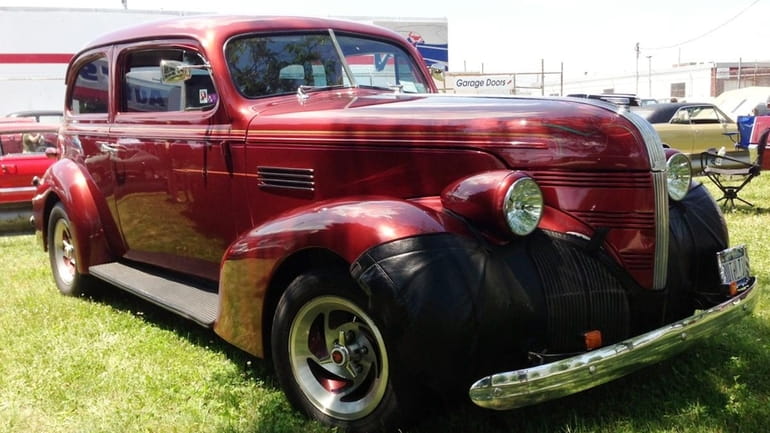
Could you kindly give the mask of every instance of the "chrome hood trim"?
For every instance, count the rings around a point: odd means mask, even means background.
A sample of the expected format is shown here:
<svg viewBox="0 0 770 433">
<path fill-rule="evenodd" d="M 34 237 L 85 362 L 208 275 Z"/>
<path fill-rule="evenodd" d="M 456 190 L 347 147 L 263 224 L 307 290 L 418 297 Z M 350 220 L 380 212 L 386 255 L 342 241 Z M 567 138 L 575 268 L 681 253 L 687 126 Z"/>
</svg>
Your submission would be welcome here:
<svg viewBox="0 0 770 433">
<path fill-rule="evenodd" d="M 747 289 L 723 303 L 684 319 L 618 343 L 558 361 L 530 368 L 494 374 L 480 379 L 470 387 L 469 394 L 472 401 L 479 406 L 490 409 L 505 410 L 521 407 L 569 395 L 590 388 L 626 375 L 645 366 L 658 362 L 684 350 L 694 342 L 719 332 L 729 323 L 750 314 L 757 304 L 759 291 L 754 278 Z"/>
</svg>

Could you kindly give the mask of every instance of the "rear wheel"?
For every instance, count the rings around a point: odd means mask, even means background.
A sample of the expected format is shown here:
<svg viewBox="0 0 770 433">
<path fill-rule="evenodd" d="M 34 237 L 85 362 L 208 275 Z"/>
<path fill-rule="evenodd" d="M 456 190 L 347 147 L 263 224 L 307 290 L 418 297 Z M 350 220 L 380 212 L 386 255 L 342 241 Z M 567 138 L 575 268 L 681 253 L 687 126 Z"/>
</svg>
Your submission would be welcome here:
<svg viewBox="0 0 770 433">
<path fill-rule="evenodd" d="M 321 421 L 350 431 L 376 431 L 393 427 L 410 412 L 408 404 L 398 396 L 409 394 L 403 385 L 399 390 L 398 381 L 390 364 L 385 335 L 375 319 L 366 309 L 363 294 L 343 272 L 312 272 L 296 278 L 290 285 L 280 300 L 273 322 L 272 335 L 273 359 L 278 378 L 290 401 L 308 415 Z"/>
<path fill-rule="evenodd" d="M 53 207 L 49 216 L 48 233 L 48 249 L 52 272 L 58 289 L 63 294 L 69 296 L 77 296 L 84 293 L 87 276 L 80 273 L 77 268 L 77 244 L 73 235 L 70 220 L 63 205 L 59 203 Z"/>
</svg>

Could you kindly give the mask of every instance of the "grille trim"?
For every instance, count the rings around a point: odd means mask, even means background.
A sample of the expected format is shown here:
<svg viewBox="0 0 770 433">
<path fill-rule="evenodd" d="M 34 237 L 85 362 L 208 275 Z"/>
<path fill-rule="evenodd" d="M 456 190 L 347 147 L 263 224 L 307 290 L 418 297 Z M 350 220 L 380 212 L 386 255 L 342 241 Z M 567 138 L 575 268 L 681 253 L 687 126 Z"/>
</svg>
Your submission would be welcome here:
<svg viewBox="0 0 770 433">
<path fill-rule="evenodd" d="M 636 126 L 642 135 L 650 162 L 653 179 L 653 185 L 655 197 L 655 255 L 653 279 L 653 289 L 661 289 L 665 288 L 667 278 L 669 238 L 669 216 L 667 182 L 667 168 L 664 148 L 661 139 L 650 123 L 645 120 L 638 115 L 629 111 L 620 113 L 628 120 Z"/>
</svg>

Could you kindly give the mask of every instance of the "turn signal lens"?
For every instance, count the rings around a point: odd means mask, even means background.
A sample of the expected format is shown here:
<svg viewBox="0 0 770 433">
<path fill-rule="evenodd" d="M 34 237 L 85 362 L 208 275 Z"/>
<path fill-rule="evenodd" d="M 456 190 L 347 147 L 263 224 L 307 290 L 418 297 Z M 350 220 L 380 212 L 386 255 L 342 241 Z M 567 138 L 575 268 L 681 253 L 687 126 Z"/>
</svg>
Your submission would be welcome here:
<svg viewBox="0 0 770 433">
<path fill-rule="evenodd" d="M 600 330 L 592 330 L 583 334 L 584 338 L 585 346 L 586 350 L 592 350 L 598 348 L 602 346 L 602 335 Z"/>
</svg>

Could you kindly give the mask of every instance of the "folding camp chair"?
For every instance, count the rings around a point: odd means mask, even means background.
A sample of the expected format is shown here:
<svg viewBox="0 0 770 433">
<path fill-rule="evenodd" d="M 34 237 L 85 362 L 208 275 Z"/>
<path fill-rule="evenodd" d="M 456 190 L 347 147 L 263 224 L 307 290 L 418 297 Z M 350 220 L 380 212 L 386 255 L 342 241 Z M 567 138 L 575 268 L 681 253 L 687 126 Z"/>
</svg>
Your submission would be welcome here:
<svg viewBox="0 0 770 433">
<path fill-rule="evenodd" d="M 747 162 L 728 156 L 719 154 L 713 151 L 709 151 L 701 153 L 701 164 L 704 174 L 721 190 L 722 196 L 716 202 L 724 201 L 723 208 L 727 207 L 729 202 L 729 208 L 734 209 L 736 200 L 753 207 L 753 204 L 737 196 L 743 188 L 750 183 L 752 179 L 761 173 L 763 155 L 770 133 L 770 129 L 766 129 L 762 132 L 757 145 L 757 158 L 753 161 Z"/>
</svg>

